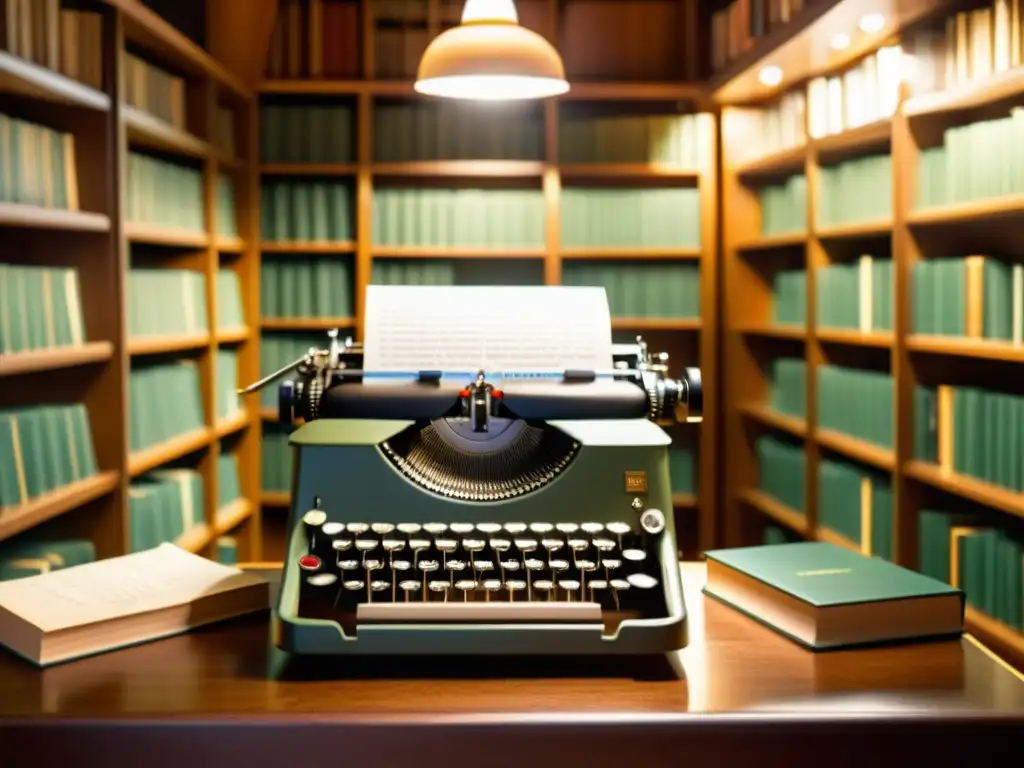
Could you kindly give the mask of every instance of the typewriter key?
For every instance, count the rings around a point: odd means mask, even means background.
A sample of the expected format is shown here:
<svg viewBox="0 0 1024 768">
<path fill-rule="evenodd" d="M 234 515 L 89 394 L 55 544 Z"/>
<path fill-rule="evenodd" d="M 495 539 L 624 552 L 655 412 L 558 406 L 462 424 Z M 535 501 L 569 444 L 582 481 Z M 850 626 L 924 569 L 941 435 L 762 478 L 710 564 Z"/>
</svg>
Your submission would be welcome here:
<svg viewBox="0 0 1024 768">
<path fill-rule="evenodd" d="M 640 589 L 650 589 L 656 586 L 658 583 L 657 579 L 647 574 L 641 573 L 628 575 L 627 580 L 631 586 Z"/>
<path fill-rule="evenodd" d="M 371 526 L 371 530 L 375 533 L 382 536 L 389 534 L 395 530 L 395 525 L 390 523 L 373 523 Z"/>
<path fill-rule="evenodd" d="M 623 522 L 615 522 L 607 524 L 607 530 L 614 535 L 621 536 L 630 533 L 631 529 L 630 524 Z"/>
<path fill-rule="evenodd" d="M 355 570 L 359 568 L 361 564 L 358 560 L 339 560 L 337 563 L 338 568 L 343 571 L 348 571 Z"/>
<path fill-rule="evenodd" d="M 392 570 L 399 571 L 404 571 L 408 570 L 412 567 L 412 563 L 407 560 L 394 560 L 391 564 Z"/>
<path fill-rule="evenodd" d="M 490 601 L 491 593 L 498 592 L 503 588 L 503 584 L 501 580 L 495 579 L 488 579 L 483 581 L 483 586 L 486 591 L 486 600 Z"/>
<path fill-rule="evenodd" d="M 591 602 L 600 602 L 600 598 L 599 595 L 608 589 L 608 581 L 601 579 L 590 581 L 587 585 Z M 595 597 L 595 592 L 599 594 Z"/>
<path fill-rule="evenodd" d="M 550 580 L 542 579 L 533 582 L 532 589 L 537 591 L 545 595 L 550 599 L 550 593 L 554 588 L 554 582 Z"/>
<path fill-rule="evenodd" d="M 520 562 L 516 559 L 505 559 L 500 562 L 500 568 L 504 571 L 518 571 L 520 567 Z"/>
<path fill-rule="evenodd" d="M 576 568 L 582 572 L 591 572 L 597 570 L 597 565 L 594 561 L 586 559 L 581 559 L 576 562 Z"/>
<path fill-rule="evenodd" d="M 352 591 L 359 591 L 365 586 L 365 582 L 361 580 L 347 580 L 342 583 L 345 590 Z"/>
<path fill-rule="evenodd" d="M 538 543 L 536 539 L 522 538 L 517 538 L 514 543 L 518 550 L 525 553 L 533 551 L 537 549 Z"/>
<path fill-rule="evenodd" d="M 512 545 L 512 541 L 507 539 L 491 538 L 488 543 L 491 548 L 496 552 L 503 553 L 508 551 Z"/>
<path fill-rule="evenodd" d="M 622 561 L 621 559 L 613 558 L 608 558 L 606 559 L 602 559 L 601 564 L 608 571 L 617 569 L 621 567 Z"/>
<path fill-rule="evenodd" d="M 567 593 L 567 601 L 571 603 L 577 590 L 580 590 L 581 586 L 581 582 L 573 579 L 560 579 L 558 582 L 558 586 Z"/>
<path fill-rule="evenodd" d="M 428 587 L 431 592 L 438 593 L 443 593 L 445 596 L 445 600 L 447 600 L 450 584 L 448 581 L 432 580 L 428 583 Z"/>
<path fill-rule="evenodd" d="M 505 587 L 509 593 L 509 600 L 514 601 L 515 592 L 521 591 L 527 588 L 526 582 L 519 580 L 510 580 L 505 583 Z"/>
<path fill-rule="evenodd" d="M 468 564 L 464 561 L 458 560 L 450 560 L 445 563 L 445 568 L 451 572 L 451 582 L 454 583 L 454 574 L 466 570 Z"/>
<path fill-rule="evenodd" d="M 525 532 L 528 528 L 527 524 L 520 522 L 511 522 L 504 525 L 504 530 L 513 536 Z"/>
<path fill-rule="evenodd" d="M 307 577 L 307 584 L 316 587 L 324 587 L 329 586 L 337 582 L 338 578 L 335 574 L 329 573 L 318 573 Z"/>
<path fill-rule="evenodd" d="M 467 551 L 474 552 L 482 551 L 486 546 L 486 541 L 482 539 L 467 538 L 463 540 L 462 544 Z"/>
<path fill-rule="evenodd" d="M 355 540 L 348 538 L 341 539 L 335 539 L 332 543 L 332 547 L 334 550 L 339 552 L 349 550 L 353 545 Z"/>
<path fill-rule="evenodd" d="M 381 592 L 390 589 L 391 583 L 385 580 L 375 580 L 371 582 L 370 587 L 371 592 Z"/>
<path fill-rule="evenodd" d="M 363 538 L 357 538 L 355 541 L 355 547 L 357 551 L 364 552 L 370 552 L 377 548 L 380 542 L 376 539 L 375 538 Z"/>
<path fill-rule="evenodd" d="M 495 566 L 493 561 L 489 560 L 474 560 L 474 567 L 477 571 L 484 572 L 494 570 Z"/>
<path fill-rule="evenodd" d="M 575 553 L 581 552 L 585 550 L 590 546 L 590 542 L 585 539 L 575 538 L 570 538 L 567 542 L 569 548 Z"/>
<path fill-rule="evenodd" d="M 576 533 L 580 527 L 578 524 L 571 522 L 560 522 L 555 525 L 556 530 L 564 534 L 569 534 Z"/>
<path fill-rule="evenodd" d="M 529 571 L 537 571 L 545 569 L 545 563 L 541 560 L 533 558 L 525 560 L 524 566 Z"/>
<path fill-rule="evenodd" d="M 619 592 L 626 591 L 631 587 L 628 581 L 619 579 L 613 579 L 608 582 L 611 589 L 615 603 L 616 610 L 620 610 L 620 605 Z"/>
<path fill-rule="evenodd" d="M 327 522 L 322 525 L 321 530 L 324 535 L 333 537 L 345 531 L 345 524 L 338 522 Z"/>
<path fill-rule="evenodd" d="M 452 523 L 450 526 L 450 530 L 454 533 L 461 535 L 472 533 L 474 526 L 472 523 Z"/>
<path fill-rule="evenodd" d="M 624 559 L 633 562 L 639 562 L 645 560 L 647 556 L 646 552 L 641 549 L 631 548 L 623 551 L 622 555 Z"/>
<path fill-rule="evenodd" d="M 464 602 L 468 602 L 468 595 L 471 591 L 475 591 L 478 585 L 476 580 L 460 580 L 455 583 L 456 588 L 463 592 Z"/>
<path fill-rule="evenodd" d="M 406 543 L 404 540 L 398 539 L 384 539 L 382 542 L 382 548 L 387 552 L 393 554 L 395 552 L 401 551 L 405 547 Z"/>
<path fill-rule="evenodd" d="M 418 562 L 417 567 L 423 574 L 423 600 L 427 600 L 427 574 L 436 571 L 441 566 L 437 560 L 426 559 Z"/>
<path fill-rule="evenodd" d="M 459 543 L 456 539 L 435 539 L 435 545 L 440 552 L 447 554 L 453 553 L 458 549 Z"/>
<path fill-rule="evenodd" d="M 310 572 L 315 572 L 320 570 L 322 566 L 322 562 L 320 558 L 315 555 L 304 555 L 299 558 L 298 562 L 300 569 Z"/>
<path fill-rule="evenodd" d="M 405 602 L 409 602 L 410 594 L 419 590 L 420 586 L 420 582 L 417 580 L 404 580 L 399 583 L 399 587 L 405 594 Z"/>
<path fill-rule="evenodd" d="M 351 534 L 357 535 L 365 533 L 369 531 L 369 527 L 366 523 L 353 522 L 347 524 L 347 529 Z"/>
<path fill-rule="evenodd" d="M 411 548 L 415 553 L 430 548 L 431 544 L 430 540 L 419 538 L 414 538 L 409 541 L 410 550 Z"/>
<path fill-rule="evenodd" d="M 604 525 L 596 522 L 586 522 L 581 525 L 581 529 L 585 532 L 592 535 L 602 532 L 604 529 Z"/>
<path fill-rule="evenodd" d="M 537 534 L 542 534 L 549 533 L 554 530 L 554 525 L 547 522 L 536 522 L 530 524 L 529 527 L 530 531 Z"/>
<path fill-rule="evenodd" d="M 548 562 L 549 569 L 556 573 L 565 571 L 569 569 L 569 564 L 567 561 L 559 559 L 555 559 Z"/>
<path fill-rule="evenodd" d="M 565 544 L 564 540 L 551 538 L 542 539 L 541 545 L 550 553 L 556 552 L 561 549 Z"/>
<path fill-rule="evenodd" d="M 609 552 L 615 549 L 617 545 L 615 541 L 611 539 L 603 537 L 597 537 L 593 539 L 593 546 L 601 552 Z"/>
<path fill-rule="evenodd" d="M 399 532 L 408 535 L 418 534 L 423 527 L 417 523 L 399 523 L 396 527 Z"/>
<path fill-rule="evenodd" d="M 306 512 L 303 518 L 303 521 L 305 525 L 312 529 L 320 528 L 327 520 L 327 515 L 325 511 L 318 509 L 313 509 Z"/>
<path fill-rule="evenodd" d="M 501 525 L 496 523 L 485 523 L 487 522 L 477 524 L 476 529 L 480 532 L 489 535 L 497 533 L 501 530 Z"/>
<path fill-rule="evenodd" d="M 368 559 L 370 560 L 365 560 L 363 564 L 366 570 L 368 571 L 381 570 L 384 566 L 383 561 L 376 559 Z"/>
</svg>

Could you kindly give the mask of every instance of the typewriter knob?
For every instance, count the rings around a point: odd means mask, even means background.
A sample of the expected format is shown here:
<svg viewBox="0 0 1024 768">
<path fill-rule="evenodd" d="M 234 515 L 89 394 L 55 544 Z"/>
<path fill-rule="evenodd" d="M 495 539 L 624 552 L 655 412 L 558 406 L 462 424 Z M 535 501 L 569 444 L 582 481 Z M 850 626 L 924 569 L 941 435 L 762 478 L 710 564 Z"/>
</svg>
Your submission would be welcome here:
<svg viewBox="0 0 1024 768">
<path fill-rule="evenodd" d="M 664 513 L 658 509 L 648 509 L 640 516 L 640 525 L 647 534 L 655 535 L 662 532 L 666 525 L 666 519 Z"/>
<path fill-rule="evenodd" d="M 291 380 L 285 380 L 279 386 L 278 396 L 279 422 L 290 427 L 294 420 L 294 408 L 296 403 L 295 392 L 296 389 L 295 382 Z"/>
<path fill-rule="evenodd" d="M 689 367 L 684 370 L 683 378 L 687 391 L 686 395 L 687 407 L 687 420 L 694 421 L 702 420 L 703 410 L 703 396 L 702 377 L 700 368 L 693 367 Z"/>
</svg>

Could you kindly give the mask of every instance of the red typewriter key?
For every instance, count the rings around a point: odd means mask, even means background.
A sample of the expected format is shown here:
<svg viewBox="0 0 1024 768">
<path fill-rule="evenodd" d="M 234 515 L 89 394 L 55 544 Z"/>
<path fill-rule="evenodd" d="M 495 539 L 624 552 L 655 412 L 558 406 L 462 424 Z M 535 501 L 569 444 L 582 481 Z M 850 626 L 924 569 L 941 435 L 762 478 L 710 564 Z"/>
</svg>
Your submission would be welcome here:
<svg viewBox="0 0 1024 768">
<path fill-rule="evenodd" d="M 300 568 L 306 571 L 310 571 L 311 572 L 320 570 L 322 563 L 321 559 L 314 555 L 304 555 L 299 558 L 298 563 Z"/>
</svg>

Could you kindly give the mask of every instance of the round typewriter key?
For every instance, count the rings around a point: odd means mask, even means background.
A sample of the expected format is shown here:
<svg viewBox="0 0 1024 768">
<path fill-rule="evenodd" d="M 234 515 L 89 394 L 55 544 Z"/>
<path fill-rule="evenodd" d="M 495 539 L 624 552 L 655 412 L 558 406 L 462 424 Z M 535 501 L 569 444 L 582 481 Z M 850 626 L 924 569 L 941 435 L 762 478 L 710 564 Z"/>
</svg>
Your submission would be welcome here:
<svg viewBox="0 0 1024 768">
<path fill-rule="evenodd" d="M 364 552 L 374 551 L 380 543 L 377 539 L 369 538 L 359 538 L 355 540 L 355 547 L 357 551 Z"/>
<path fill-rule="evenodd" d="M 468 593 L 477 589 L 477 582 L 474 580 L 460 580 L 455 583 L 456 588 L 463 592 L 464 597 L 464 601 L 468 602 Z"/>
<path fill-rule="evenodd" d="M 371 591 L 376 592 L 386 591 L 384 590 L 390 589 L 391 585 L 390 582 L 383 580 L 373 580 L 370 585 Z"/>
<path fill-rule="evenodd" d="M 360 590 L 365 586 L 365 582 L 361 580 L 347 580 L 343 582 L 343 586 L 346 590 L 351 591 L 356 591 Z"/>
<path fill-rule="evenodd" d="M 440 565 L 437 560 L 428 560 L 430 559 L 421 561 L 416 565 L 420 571 L 427 573 L 435 571 L 439 569 Z"/>
<path fill-rule="evenodd" d="M 373 532 L 379 535 L 387 535 L 395 530 L 395 525 L 390 523 L 374 523 L 370 525 L 372 532 Z"/>
<path fill-rule="evenodd" d="M 401 572 L 408 570 L 412 567 L 412 562 L 405 560 L 396 560 L 391 563 L 392 570 Z"/>
<path fill-rule="evenodd" d="M 587 522 L 582 524 L 581 525 L 581 529 L 585 532 L 592 535 L 602 532 L 604 529 L 604 525 L 596 522 Z"/>
<path fill-rule="evenodd" d="M 327 522 L 322 525 L 321 529 L 322 533 L 328 536 L 335 536 L 345 531 L 345 524 L 338 522 Z"/>
<path fill-rule="evenodd" d="M 575 593 L 580 589 L 581 585 L 579 581 L 572 579 L 560 579 L 558 582 L 558 586 L 567 593 L 570 601 L 571 601 Z"/>
<path fill-rule="evenodd" d="M 559 559 L 555 559 L 548 562 L 548 567 L 554 572 L 560 572 L 565 571 L 569 569 L 569 564 L 567 561 Z"/>
<path fill-rule="evenodd" d="M 567 542 L 569 548 L 575 552 L 579 552 L 585 550 L 589 547 L 589 541 L 577 538 L 570 538 Z"/>
<path fill-rule="evenodd" d="M 553 581 L 544 579 L 545 580 L 537 580 L 533 582 L 533 588 L 542 592 L 550 592 L 555 586 Z"/>
<path fill-rule="evenodd" d="M 496 523 L 480 523 L 475 527 L 479 532 L 490 535 L 500 532 L 501 528 L 501 525 Z"/>
<path fill-rule="evenodd" d="M 327 520 L 327 515 L 325 511 L 317 509 L 313 509 L 306 512 L 303 518 L 303 523 L 311 528 L 320 528 Z"/>
<path fill-rule="evenodd" d="M 453 572 L 460 572 L 466 569 L 468 564 L 464 561 L 460 560 L 450 560 L 445 563 L 445 568 Z"/>
<path fill-rule="evenodd" d="M 622 579 L 611 579 L 609 583 L 610 588 L 616 591 L 624 591 L 629 589 L 630 585 L 629 581 Z"/>
<path fill-rule="evenodd" d="M 655 509 L 648 509 L 641 515 L 640 522 L 641 526 L 645 532 L 651 535 L 655 535 L 660 533 L 666 528 L 666 519 L 664 514 L 661 510 Z"/>
<path fill-rule="evenodd" d="M 636 573 L 627 577 L 627 580 L 631 586 L 640 589 L 650 589 L 655 587 L 658 583 L 657 579 L 647 574 L 641 573 Z"/>
<path fill-rule="evenodd" d="M 488 543 L 491 548 L 495 551 L 501 553 L 507 552 L 511 548 L 512 544 L 511 540 L 495 538 L 491 538 Z"/>
<path fill-rule="evenodd" d="M 522 552 L 531 552 L 537 549 L 538 543 L 535 539 L 521 538 L 516 538 L 514 544 Z"/>
<path fill-rule="evenodd" d="M 465 549 L 470 552 L 478 552 L 483 550 L 486 546 L 486 542 L 481 539 L 464 539 L 462 543 Z"/>
<path fill-rule="evenodd" d="M 300 568 L 305 571 L 318 571 L 322 566 L 322 562 L 320 558 L 314 555 L 304 555 L 297 560 Z"/>
<path fill-rule="evenodd" d="M 527 523 L 517 522 L 512 522 L 504 524 L 504 530 L 510 534 L 515 535 L 525 532 L 528 528 Z"/>
<path fill-rule="evenodd" d="M 523 590 L 527 588 L 526 582 L 519 580 L 510 580 L 505 583 L 505 587 L 509 593 L 509 600 L 513 602 L 515 593 Z"/>
<path fill-rule="evenodd" d="M 617 545 L 614 540 L 602 537 L 597 537 L 592 540 L 595 548 L 602 552 L 608 552 L 614 550 Z"/>
<path fill-rule="evenodd" d="M 606 527 L 609 532 L 619 536 L 627 534 L 632 530 L 630 524 L 623 522 L 614 522 L 608 524 Z"/>
<path fill-rule="evenodd" d="M 360 562 L 357 560 L 339 560 L 337 564 L 339 569 L 343 571 L 357 570 L 360 566 Z"/>
<path fill-rule="evenodd" d="M 597 564 L 593 561 L 585 559 L 579 559 L 575 564 L 577 569 L 583 572 L 591 572 L 597 569 Z"/>
<path fill-rule="evenodd" d="M 388 552 L 394 552 L 402 550 L 406 544 L 405 540 L 397 539 L 384 539 L 382 542 L 382 548 Z"/>
<path fill-rule="evenodd" d="M 495 566 L 494 562 L 489 560 L 475 560 L 473 565 L 476 570 L 482 572 L 494 570 Z"/>
<path fill-rule="evenodd" d="M 415 552 L 430 549 L 431 543 L 428 539 L 410 539 L 409 544 L 410 548 Z"/>
<path fill-rule="evenodd" d="M 419 533 L 423 526 L 417 523 L 399 523 L 396 527 L 399 532 L 409 535 Z M 439 532 L 443 532 L 443 530 Z"/>
<path fill-rule="evenodd" d="M 542 560 L 531 558 L 526 560 L 524 564 L 526 569 L 530 571 L 537 571 L 542 570 L 547 566 Z"/>
<path fill-rule="evenodd" d="M 452 523 L 450 526 L 450 530 L 454 533 L 461 535 L 470 534 L 474 529 L 474 525 L 471 523 Z"/>
<path fill-rule="evenodd" d="M 349 549 L 353 546 L 354 542 L 352 539 L 344 538 L 346 539 L 335 539 L 332 543 L 332 548 L 336 551 L 345 551 Z"/>
<path fill-rule="evenodd" d="M 450 553 L 454 552 L 458 549 L 459 543 L 456 539 L 435 539 L 435 545 L 439 551 L 445 553 Z"/>
<path fill-rule="evenodd" d="M 335 574 L 329 573 L 320 573 L 309 576 L 306 581 L 309 585 L 316 587 L 322 587 L 329 586 L 337 582 L 338 578 Z"/>
<path fill-rule="evenodd" d="M 502 580 L 494 579 L 488 579 L 483 581 L 483 588 L 489 592 L 496 592 L 501 590 L 503 586 Z"/>
<path fill-rule="evenodd" d="M 560 522 L 555 525 L 556 530 L 564 534 L 571 534 L 577 532 L 580 527 L 577 523 L 569 522 Z"/>
<path fill-rule="evenodd" d="M 515 572 L 520 569 L 520 561 L 513 559 L 508 559 L 500 562 L 500 568 L 504 571 Z"/>
<path fill-rule="evenodd" d="M 647 556 L 646 551 L 639 549 L 632 548 L 624 550 L 622 554 L 624 559 L 633 562 L 639 562 L 645 560 Z"/>
<path fill-rule="evenodd" d="M 406 603 L 407 601 L 408 603 L 410 594 L 419 590 L 420 588 L 420 582 L 416 580 L 404 580 L 399 583 L 399 587 L 405 594 Z"/>
<path fill-rule="evenodd" d="M 428 581 L 428 588 L 431 592 L 440 593 L 446 593 L 451 585 L 448 581 L 434 580 Z"/>
<path fill-rule="evenodd" d="M 357 535 L 365 533 L 369 531 L 369 527 L 366 523 L 353 522 L 347 524 L 347 529 L 351 534 Z"/>
<path fill-rule="evenodd" d="M 383 561 L 375 559 L 370 559 L 363 562 L 364 567 L 369 571 L 377 570 L 382 569 L 384 565 Z"/>
<path fill-rule="evenodd" d="M 547 538 L 542 540 L 542 546 L 549 552 L 555 552 L 561 549 L 565 544 L 564 540 L 560 539 Z"/>
<path fill-rule="evenodd" d="M 609 570 L 614 570 L 620 567 L 622 562 L 621 559 L 616 559 L 611 558 L 607 559 L 602 559 L 601 564 L 604 567 Z"/>
<path fill-rule="evenodd" d="M 596 579 L 588 582 L 588 588 L 593 591 L 601 591 L 607 589 L 609 585 L 607 580 L 600 579 Z"/>
<path fill-rule="evenodd" d="M 537 534 L 542 534 L 549 533 L 554 530 L 554 525 L 546 522 L 536 522 L 530 524 L 529 527 L 530 531 Z"/>
</svg>

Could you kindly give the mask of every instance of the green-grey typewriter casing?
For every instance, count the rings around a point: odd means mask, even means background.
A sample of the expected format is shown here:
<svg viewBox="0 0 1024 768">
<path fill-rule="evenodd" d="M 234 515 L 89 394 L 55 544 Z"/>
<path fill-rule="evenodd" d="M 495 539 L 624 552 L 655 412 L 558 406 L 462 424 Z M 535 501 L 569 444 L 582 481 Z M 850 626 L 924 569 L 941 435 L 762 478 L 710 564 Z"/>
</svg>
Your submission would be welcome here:
<svg viewBox="0 0 1024 768">
<path fill-rule="evenodd" d="M 687 645 L 687 618 L 682 590 L 673 517 L 668 456 L 670 437 L 656 424 L 646 419 L 553 421 L 547 423 L 577 441 L 579 452 L 559 475 L 539 489 L 511 499 L 491 502 L 463 501 L 436 495 L 415 484 L 388 460 L 381 446 L 385 441 L 413 424 L 407 420 L 322 419 L 306 423 L 290 435 L 294 465 L 286 554 L 278 605 L 273 619 L 274 641 L 281 649 L 300 654 L 417 654 L 658 654 L 677 650 Z M 656 545 L 665 614 L 658 617 L 623 621 L 611 636 L 598 624 L 376 624 L 359 626 L 355 634 L 346 634 L 336 621 L 299 617 L 300 569 L 297 562 L 309 546 L 302 519 L 318 497 L 329 520 L 373 522 L 558 522 L 629 522 L 638 532 L 641 512 L 651 508 L 664 511 L 667 524 Z"/>
</svg>

